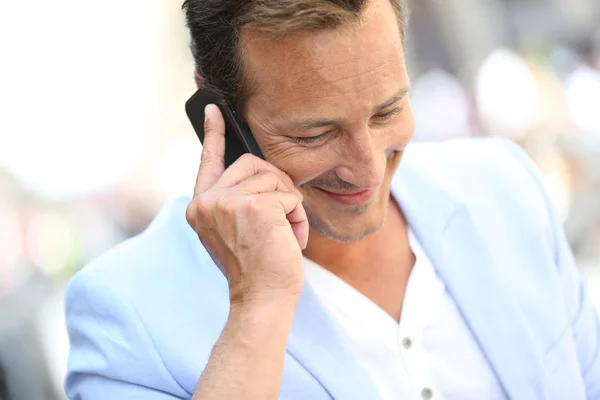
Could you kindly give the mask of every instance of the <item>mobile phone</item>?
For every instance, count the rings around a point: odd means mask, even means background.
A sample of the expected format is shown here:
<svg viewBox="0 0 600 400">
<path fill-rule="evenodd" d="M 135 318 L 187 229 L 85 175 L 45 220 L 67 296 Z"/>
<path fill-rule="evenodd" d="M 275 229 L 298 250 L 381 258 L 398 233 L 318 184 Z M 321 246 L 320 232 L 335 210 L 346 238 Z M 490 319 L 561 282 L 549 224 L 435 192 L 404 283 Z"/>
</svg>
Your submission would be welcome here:
<svg viewBox="0 0 600 400">
<path fill-rule="evenodd" d="M 200 89 L 186 102 L 185 106 L 187 115 L 201 143 L 204 141 L 204 122 L 205 116 L 204 109 L 209 104 L 215 104 L 220 110 L 222 114 L 226 125 L 225 140 L 225 169 L 232 164 L 241 156 L 246 153 L 250 153 L 256 156 L 264 159 L 259 147 L 249 127 L 240 120 L 237 115 L 234 108 L 230 104 L 209 91 L 204 89 Z"/>
</svg>

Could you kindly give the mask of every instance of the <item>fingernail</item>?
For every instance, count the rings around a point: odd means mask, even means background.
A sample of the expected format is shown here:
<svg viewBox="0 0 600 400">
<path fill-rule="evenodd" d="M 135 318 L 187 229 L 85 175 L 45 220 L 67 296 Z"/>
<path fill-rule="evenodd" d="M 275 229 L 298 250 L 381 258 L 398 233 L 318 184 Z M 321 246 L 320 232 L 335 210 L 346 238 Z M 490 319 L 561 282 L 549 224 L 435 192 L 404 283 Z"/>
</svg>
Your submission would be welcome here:
<svg viewBox="0 0 600 400">
<path fill-rule="evenodd" d="M 205 116 L 205 122 L 209 121 L 212 117 L 216 106 L 212 104 L 208 104 L 205 108 L 204 110 Z"/>
</svg>

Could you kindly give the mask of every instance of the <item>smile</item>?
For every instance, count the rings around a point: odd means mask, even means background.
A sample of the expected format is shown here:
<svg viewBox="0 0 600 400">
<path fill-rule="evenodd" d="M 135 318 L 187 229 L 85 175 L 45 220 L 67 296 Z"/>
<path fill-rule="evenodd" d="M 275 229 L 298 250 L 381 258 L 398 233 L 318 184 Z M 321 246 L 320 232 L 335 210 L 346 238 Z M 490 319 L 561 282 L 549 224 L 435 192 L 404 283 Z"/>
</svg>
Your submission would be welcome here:
<svg viewBox="0 0 600 400">
<path fill-rule="evenodd" d="M 328 198 L 341 204 L 348 205 L 358 205 L 363 204 L 371 200 L 374 196 L 376 192 L 374 189 L 364 190 L 359 192 L 349 193 L 337 193 L 328 191 L 320 188 L 315 188 L 320 192 L 328 196 Z"/>
</svg>

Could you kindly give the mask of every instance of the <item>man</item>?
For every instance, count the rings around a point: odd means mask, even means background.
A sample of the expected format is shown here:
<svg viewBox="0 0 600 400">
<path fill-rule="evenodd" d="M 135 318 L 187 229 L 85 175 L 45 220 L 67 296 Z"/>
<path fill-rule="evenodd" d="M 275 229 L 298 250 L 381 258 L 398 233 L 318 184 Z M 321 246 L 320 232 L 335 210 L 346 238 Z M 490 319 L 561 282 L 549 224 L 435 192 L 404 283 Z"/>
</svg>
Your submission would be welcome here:
<svg viewBox="0 0 600 400">
<path fill-rule="evenodd" d="M 405 9 L 391 0 L 189 0 L 185 3 L 200 83 L 230 99 L 253 132 L 266 160 L 248 155 L 224 169 L 224 121 L 215 106 L 206 107 L 205 142 L 194 196 L 168 204 L 144 233 L 113 250 L 80 272 L 67 289 L 67 318 L 72 347 L 66 386 L 71 399 L 358 399 L 600 399 L 599 321 L 582 284 L 558 221 L 532 164 L 517 147 L 497 139 L 408 146 L 414 130 L 403 51 Z"/>
</svg>

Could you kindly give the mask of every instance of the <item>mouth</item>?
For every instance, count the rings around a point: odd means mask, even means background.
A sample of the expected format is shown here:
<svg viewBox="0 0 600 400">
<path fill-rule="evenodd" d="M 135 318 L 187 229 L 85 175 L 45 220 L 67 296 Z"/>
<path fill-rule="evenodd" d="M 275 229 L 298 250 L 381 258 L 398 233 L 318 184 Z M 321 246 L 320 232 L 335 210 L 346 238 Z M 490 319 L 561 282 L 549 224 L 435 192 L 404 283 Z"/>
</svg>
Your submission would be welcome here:
<svg viewBox="0 0 600 400">
<path fill-rule="evenodd" d="M 366 190 L 358 190 L 347 192 L 333 192 L 323 189 L 316 187 L 315 189 L 324 194 L 331 200 L 344 205 L 360 205 L 365 203 L 369 201 L 375 196 L 376 190 L 372 189 Z"/>
</svg>

